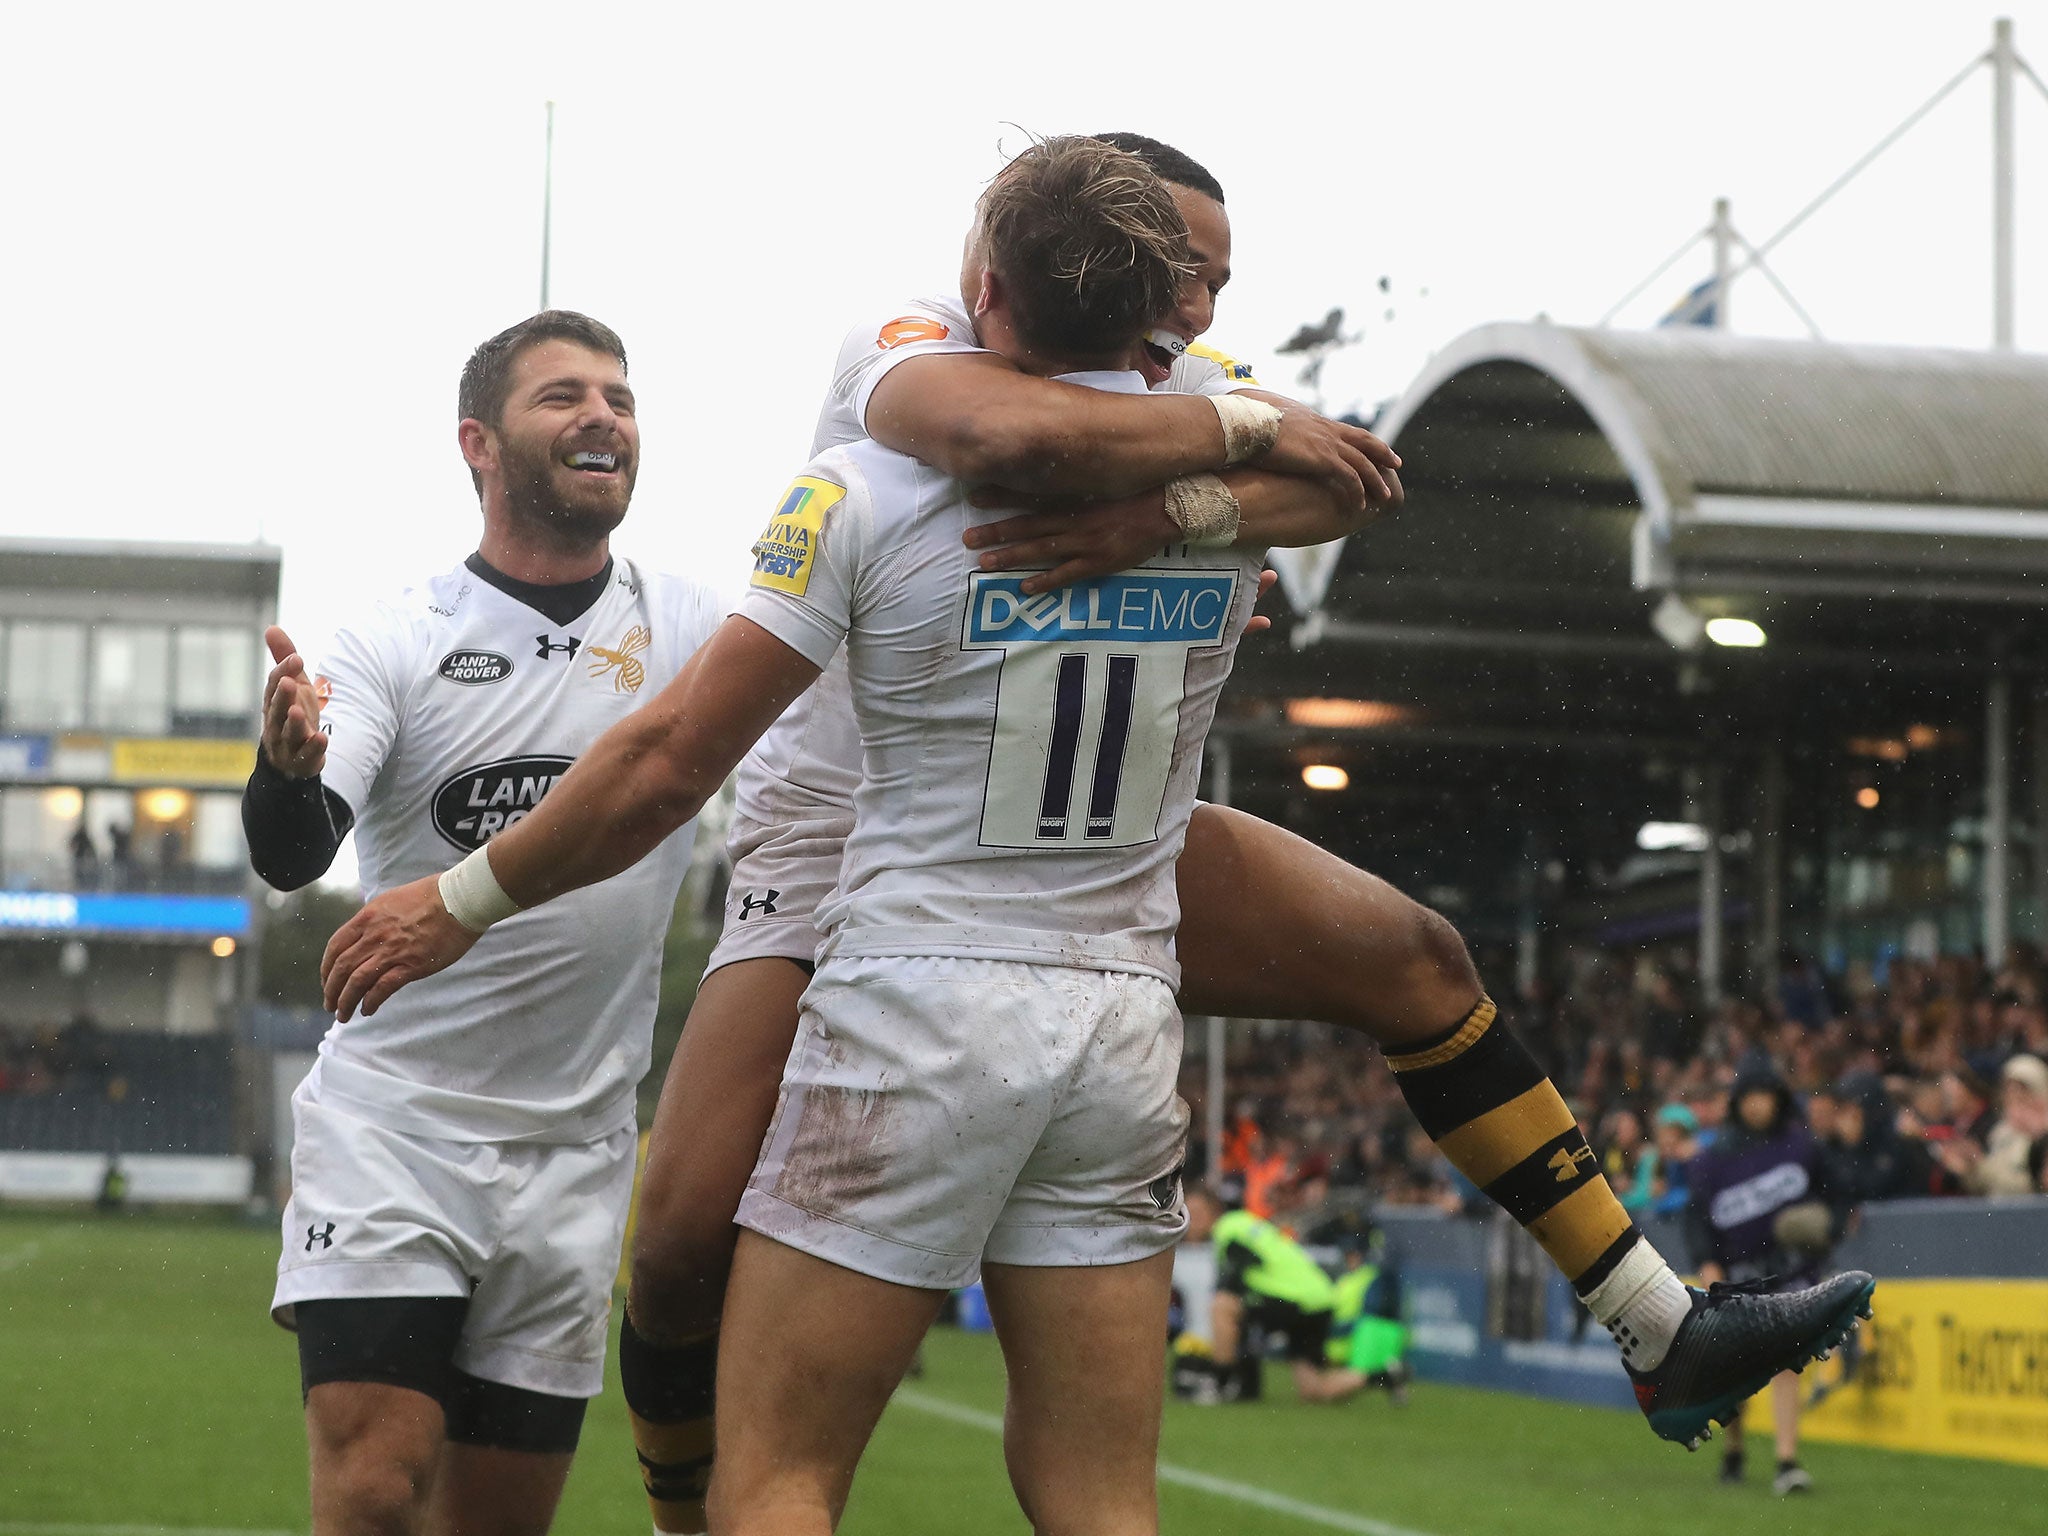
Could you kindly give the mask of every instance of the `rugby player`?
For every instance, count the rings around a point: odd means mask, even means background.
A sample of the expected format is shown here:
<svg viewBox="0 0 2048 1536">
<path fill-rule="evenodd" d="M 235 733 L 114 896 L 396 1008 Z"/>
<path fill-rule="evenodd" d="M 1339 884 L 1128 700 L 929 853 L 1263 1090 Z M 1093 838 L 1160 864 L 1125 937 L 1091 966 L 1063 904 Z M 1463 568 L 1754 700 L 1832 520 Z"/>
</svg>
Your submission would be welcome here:
<svg viewBox="0 0 2048 1536">
<path fill-rule="evenodd" d="M 727 919 L 662 1092 L 639 1198 L 632 1288 L 621 1336 L 621 1375 L 657 1529 L 698 1533 L 710 1467 L 716 1334 L 736 1230 L 731 1222 L 770 1116 L 818 941 L 815 912 L 837 882 L 862 760 L 843 659 L 836 660 L 748 757 L 738 773 Z M 1198 343 L 1230 274 L 1230 228 L 1215 179 L 1186 156 L 1142 135 L 1109 134 L 1100 139 L 1141 156 L 1168 184 L 1190 231 L 1193 268 L 1171 315 L 1138 356 L 1148 386 L 1180 399 L 1109 397 L 1027 374 L 977 342 L 970 306 L 978 276 L 971 260 L 961 296 L 907 304 L 846 337 L 812 451 L 866 438 L 863 424 L 889 412 L 888 445 L 932 461 L 962 478 L 1053 490 L 1151 485 L 1150 492 L 1047 518 L 1012 519 L 969 532 L 982 549 L 991 530 L 1014 542 L 981 558 L 985 570 L 1054 565 L 1025 577 L 1026 592 L 1131 566 L 1184 535 L 1171 518 L 1161 477 L 1225 467 L 1215 409 L 1194 396 L 1255 388 L 1249 368 Z M 1397 460 L 1374 436 L 1273 397 L 1286 413 L 1275 448 L 1221 477 L 1237 501 L 1242 546 L 1296 546 L 1339 538 L 1398 495 Z M 1436 1020 L 1463 1015 L 1480 990 L 1454 933 L 1405 964 L 1392 952 L 1433 936 L 1407 922 L 1391 947 L 1369 933 L 1343 935 L 1344 954 L 1370 950 L 1376 971 L 1401 973 L 1393 1008 Z M 1394 892 L 1333 861 L 1346 878 L 1353 913 L 1369 896 Z"/>
<path fill-rule="evenodd" d="M 494 933 L 459 974 L 431 980 L 376 1016 L 335 1023 L 293 1101 L 292 1183 L 272 1315 L 298 1333 L 316 1536 L 422 1531 L 537 1536 L 550 1526 L 589 1398 L 600 1390 L 608 1311 L 635 1162 L 635 1087 L 648 1066 L 662 941 L 692 845 L 687 824 L 631 871 Z M 342 629 L 313 679 L 288 635 L 273 628 L 261 752 L 243 801 L 254 865 L 272 885 L 294 889 L 323 873 L 351 825 L 370 892 L 439 872 L 524 816 L 594 738 L 668 684 L 721 618 L 716 598 L 696 583 L 651 573 L 609 551 L 638 475 L 639 435 L 620 339 L 597 321 L 559 310 L 532 317 L 479 346 L 461 376 L 459 442 L 479 492 L 484 533 L 476 552 Z"/>
<path fill-rule="evenodd" d="M 1422 1120 L 1457 1165 L 1525 1223 L 1610 1328 L 1627 1327 L 1637 1368 L 1651 1371 L 1693 1303 L 1608 1190 L 1570 1115 L 1529 1054 L 1497 1023 L 1460 936 L 1443 917 L 1304 840 L 1238 811 L 1198 804 L 1179 863 L 1181 1004 L 1189 1013 L 1317 1019 L 1368 1033 L 1385 1048 Z M 725 923 L 663 1089 L 642 1184 L 619 1361 L 656 1528 L 699 1532 L 711 1457 L 716 1336 L 735 1234 L 731 1221 L 770 1115 L 818 940 L 815 913 L 836 885 L 860 779 L 861 749 L 842 662 L 836 662 L 742 763 L 729 849 L 734 865 Z M 1161 480 L 1222 466 L 1215 415 L 1196 399 L 1099 397 L 1019 370 L 975 336 L 977 274 L 971 261 L 960 297 L 916 301 L 848 334 L 818 424 L 814 452 L 868 436 L 965 479 L 1048 493 L 1138 490 L 1071 512 L 1033 514 L 970 528 L 983 571 L 1030 569 L 1028 592 L 1131 566 L 1179 536 Z M 1397 459 L 1374 438 L 1262 393 L 1286 413 L 1283 441 L 1256 463 L 1223 475 L 1239 502 L 1243 546 L 1296 545 L 1340 537 L 1398 494 Z M 1220 184 L 1190 156 L 1148 137 L 1118 133 L 1097 137 L 1140 156 L 1166 181 L 1189 228 L 1193 275 L 1139 356 L 1149 386 L 1186 395 L 1256 391 L 1249 368 L 1200 344 L 1231 271 L 1231 231 Z M 1652 1415 L 1726 1395 L 1713 1357 L 1644 1399 Z"/>
</svg>

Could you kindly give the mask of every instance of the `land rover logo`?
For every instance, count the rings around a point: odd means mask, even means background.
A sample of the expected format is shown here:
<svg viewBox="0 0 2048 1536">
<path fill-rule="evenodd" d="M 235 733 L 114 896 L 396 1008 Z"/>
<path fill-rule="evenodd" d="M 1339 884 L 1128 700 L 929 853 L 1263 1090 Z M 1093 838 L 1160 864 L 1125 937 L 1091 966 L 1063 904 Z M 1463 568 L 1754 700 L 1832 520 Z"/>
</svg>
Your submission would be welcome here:
<svg viewBox="0 0 2048 1536">
<path fill-rule="evenodd" d="M 502 680 L 513 672 L 513 662 L 503 654 L 482 650 L 456 650 L 444 657 L 437 669 L 441 677 L 455 683 L 467 686 L 480 686 Z"/>
<path fill-rule="evenodd" d="M 444 782 L 436 792 L 432 804 L 432 820 L 438 833 L 457 848 L 471 852 L 525 816 L 572 765 L 572 759 L 556 756 L 516 757 L 463 770 Z"/>
</svg>

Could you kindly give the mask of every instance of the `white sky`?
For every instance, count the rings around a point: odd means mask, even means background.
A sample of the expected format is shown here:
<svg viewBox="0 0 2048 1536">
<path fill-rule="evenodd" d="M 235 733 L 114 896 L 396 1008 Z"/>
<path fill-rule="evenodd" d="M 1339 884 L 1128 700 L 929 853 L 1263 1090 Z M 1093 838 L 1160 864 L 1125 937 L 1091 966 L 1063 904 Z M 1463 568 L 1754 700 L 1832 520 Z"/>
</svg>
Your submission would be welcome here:
<svg viewBox="0 0 2048 1536">
<path fill-rule="evenodd" d="M 554 302 L 598 315 L 626 337 L 642 409 L 645 471 L 621 547 L 737 592 L 748 543 L 805 455 L 829 360 L 845 327 L 949 281 L 971 199 L 1019 133 L 1133 128 L 1179 144 L 1220 176 L 1235 220 L 1237 274 L 1211 338 L 1289 388 L 1270 352 L 1299 322 L 1344 304 L 1368 336 L 1328 371 L 1333 408 L 1397 394 L 1432 350 L 1476 323 L 1534 316 L 1589 323 L 1706 219 L 1714 195 L 1732 196 L 1738 226 L 1760 241 L 1989 42 L 1993 14 L 2014 14 L 2020 47 L 2048 75 L 2048 0 L 1981 8 L 1968 3 L 1501 4 L 1045 5 L 1010 13 L 965 4 L 450 6 L 10 6 L 0 56 L 0 181 L 8 211 L 0 267 L 17 308 L 0 377 L 0 534 L 274 540 L 285 549 L 283 619 L 308 645 L 371 592 L 452 563 L 473 546 L 476 507 L 454 443 L 456 376 L 473 344 L 536 307 L 544 99 L 558 99 Z M 1989 74 L 1968 86 L 1783 249 L 1777 268 L 1830 338 L 1976 346 L 1989 336 Z M 2048 222 L 2048 101 L 2021 84 L 2021 345 L 2047 350 Z M 1799 335 L 1790 313 L 1753 277 L 1735 291 L 1738 329 Z M 1707 269 L 1702 252 L 1622 317 L 1647 324 Z"/>
</svg>

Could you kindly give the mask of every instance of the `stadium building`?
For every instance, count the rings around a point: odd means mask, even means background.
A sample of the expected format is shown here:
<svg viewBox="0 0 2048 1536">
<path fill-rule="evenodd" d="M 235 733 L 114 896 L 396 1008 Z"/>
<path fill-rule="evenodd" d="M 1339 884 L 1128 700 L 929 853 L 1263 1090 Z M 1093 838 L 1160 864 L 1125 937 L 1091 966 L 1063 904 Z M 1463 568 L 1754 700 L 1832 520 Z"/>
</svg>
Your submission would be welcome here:
<svg viewBox="0 0 2048 1536">
<path fill-rule="evenodd" d="M 1244 647 L 1212 762 L 1213 792 L 1298 830 L 1443 908 L 1478 942 L 1515 951 L 1521 981 L 1534 982 L 1560 944 L 1671 945 L 1696 953 L 1703 993 L 1768 981 L 1787 950 L 1836 969 L 1897 954 L 2003 953 L 2014 939 L 2048 939 L 2048 862 L 2034 836 L 2048 821 L 2048 679 L 2041 660 L 2048 545 L 2048 357 L 1763 340 L 1686 327 L 1638 333 L 1513 323 L 1482 328 L 1449 344 L 1377 424 L 1405 456 L 1406 508 L 1344 542 L 1308 552 L 1282 571 L 1294 612 L 1269 639 Z"/>
<path fill-rule="evenodd" d="M 120 1154 L 133 1194 L 145 1198 L 242 1199 L 249 1189 L 246 1122 L 234 1061 L 258 912 L 239 815 L 239 789 L 249 772 L 264 665 L 261 630 L 276 617 L 280 552 L 270 546 L 0 540 L 0 1042 L 0 1196 L 96 1192 L 111 1154 Z"/>
</svg>

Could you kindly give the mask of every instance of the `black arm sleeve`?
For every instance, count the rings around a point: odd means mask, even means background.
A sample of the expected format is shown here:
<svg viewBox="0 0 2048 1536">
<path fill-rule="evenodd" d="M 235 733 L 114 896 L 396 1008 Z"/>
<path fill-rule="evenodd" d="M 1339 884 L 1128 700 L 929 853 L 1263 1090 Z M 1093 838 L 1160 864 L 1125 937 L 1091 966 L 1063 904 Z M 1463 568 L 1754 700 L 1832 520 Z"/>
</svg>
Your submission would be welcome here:
<svg viewBox="0 0 2048 1536">
<path fill-rule="evenodd" d="M 242 798 L 242 817 L 254 871 L 268 884 L 280 890 L 297 890 L 325 874 L 354 820 L 348 805 L 318 778 L 292 779 L 277 771 L 260 752 Z"/>
</svg>

